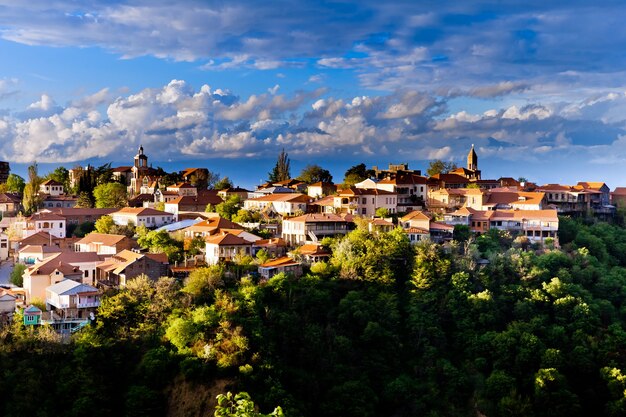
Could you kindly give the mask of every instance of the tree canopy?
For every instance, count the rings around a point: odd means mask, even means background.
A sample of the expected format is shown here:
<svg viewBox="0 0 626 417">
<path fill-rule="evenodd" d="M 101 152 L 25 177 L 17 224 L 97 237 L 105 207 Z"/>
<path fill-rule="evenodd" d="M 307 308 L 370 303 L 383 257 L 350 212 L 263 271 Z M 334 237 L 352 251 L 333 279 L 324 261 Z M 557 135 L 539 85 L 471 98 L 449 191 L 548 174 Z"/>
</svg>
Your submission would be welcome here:
<svg viewBox="0 0 626 417">
<path fill-rule="evenodd" d="M 454 162 L 450 161 L 445 161 L 438 159 L 429 162 L 429 165 L 427 169 L 427 176 L 433 176 L 439 174 L 445 174 L 457 168 L 457 166 Z"/>
<path fill-rule="evenodd" d="M 343 182 L 345 186 L 350 186 L 369 178 L 374 175 L 374 170 L 368 170 L 364 162 L 356 165 L 349 168 L 345 173 Z"/>
<path fill-rule="evenodd" d="M 303 168 L 298 178 L 299 180 L 309 184 L 320 182 L 331 183 L 333 178 L 329 171 L 316 164 L 309 164 Z"/>
<path fill-rule="evenodd" d="M 128 203 L 127 198 L 127 192 L 126 188 L 123 184 L 115 182 L 111 182 L 98 185 L 94 188 L 93 193 L 95 200 L 95 208 L 121 208 L 127 206 Z"/>
<path fill-rule="evenodd" d="M 269 182 L 273 183 L 287 180 L 291 178 L 290 169 L 290 160 L 287 154 L 283 148 L 278 156 L 277 161 L 273 169 L 268 173 L 269 177 L 268 176 Z"/>
</svg>

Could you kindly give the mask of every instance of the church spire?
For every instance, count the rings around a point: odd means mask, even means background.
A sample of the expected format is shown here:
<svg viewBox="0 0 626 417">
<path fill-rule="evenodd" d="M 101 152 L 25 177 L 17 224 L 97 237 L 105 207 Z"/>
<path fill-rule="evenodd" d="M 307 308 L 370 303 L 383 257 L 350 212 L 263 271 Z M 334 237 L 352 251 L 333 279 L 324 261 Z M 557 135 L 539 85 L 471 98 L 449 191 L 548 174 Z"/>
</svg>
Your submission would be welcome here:
<svg viewBox="0 0 626 417">
<path fill-rule="evenodd" d="M 476 153 L 474 149 L 474 144 L 472 144 L 472 146 L 468 154 L 467 159 L 467 169 L 469 170 L 476 171 L 478 168 L 478 158 Z"/>
</svg>

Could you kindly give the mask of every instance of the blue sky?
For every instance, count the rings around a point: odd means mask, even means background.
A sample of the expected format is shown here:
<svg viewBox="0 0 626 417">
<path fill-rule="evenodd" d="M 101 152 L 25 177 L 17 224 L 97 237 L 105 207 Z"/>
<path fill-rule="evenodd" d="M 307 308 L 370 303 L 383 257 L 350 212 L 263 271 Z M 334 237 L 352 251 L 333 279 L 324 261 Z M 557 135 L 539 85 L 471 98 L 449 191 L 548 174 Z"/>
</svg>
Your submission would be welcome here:
<svg viewBox="0 0 626 417">
<path fill-rule="evenodd" d="M 439 158 L 463 163 L 469 147 L 475 143 L 484 177 L 523 176 L 540 183 L 603 180 L 613 187 L 625 184 L 626 128 L 626 31 L 623 27 L 626 5 L 618 1 L 511 1 L 239 1 L 93 1 L 37 0 L 27 2 L 0 0 L 0 159 L 9 161 L 19 174 L 31 161 L 39 161 L 43 171 L 59 164 L 70 166 L 87 163 L 128 164 L 142 143 L 153 165 L 171 169 L 204 165 L 248 187 L 264 178 L 282 147 L 290 154 L 294 175 L 309 162 L 331 169 L 338 182 L 347 168 L 360 162 L 379 166 L 403 161 L 423 170 L 430 159 Z"/>
</svg>

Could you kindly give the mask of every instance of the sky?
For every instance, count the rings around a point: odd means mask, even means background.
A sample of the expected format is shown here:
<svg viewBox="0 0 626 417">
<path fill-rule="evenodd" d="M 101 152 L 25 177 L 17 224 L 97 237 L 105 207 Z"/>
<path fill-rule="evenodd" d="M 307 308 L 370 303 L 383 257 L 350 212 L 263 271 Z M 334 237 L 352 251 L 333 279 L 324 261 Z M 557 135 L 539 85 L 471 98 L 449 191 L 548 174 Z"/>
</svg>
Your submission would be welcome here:
<svg viewBox="0 0 626 417">
<path fill-rule="evenodd" d="M 463 165 L 470 146 L 475 145 L 483 178 L 523 177 L 541 184 L 605 180 L 611 188 L 626 185 L 626 26 L 626 3 L 619 1 L 471 1 L 373 1 L 369 0 L 321 1 L 140 1 L 0 0 L 0 160 L 10 161 L 13 171 L 23 176 L 25 167 L 36 160 L 42 173 L 56 166 L 95 164 L 129 165 L 141 144 L 152 165 L 171 170 L 204 166 L 248 188 L 266 178 L 282 148 L 290 155 L 293 177 L 308 163 L 328 168 L 339 183 L 346 169 L 364 161 L 368 166 L 401 163 L 425 171 L 429 160 L 441 159 Z"/>
</svg>

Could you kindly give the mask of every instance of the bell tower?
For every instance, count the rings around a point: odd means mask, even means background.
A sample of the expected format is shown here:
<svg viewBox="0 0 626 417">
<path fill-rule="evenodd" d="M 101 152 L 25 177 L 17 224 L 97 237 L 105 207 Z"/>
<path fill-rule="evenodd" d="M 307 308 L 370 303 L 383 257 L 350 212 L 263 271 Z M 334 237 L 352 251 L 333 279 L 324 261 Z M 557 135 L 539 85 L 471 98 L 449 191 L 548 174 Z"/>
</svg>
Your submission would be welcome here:
<svg viewBox="0 0 626 417">
<path fill-rule="evenodd" d="M 478 158 L 476 153 L 474 149 L 474 144 L 472 144 L 472 146 L 468 154 L 467 159 L 467 168 L 468 170 L 477 171 L 478 169 Z"/>
</svg>

